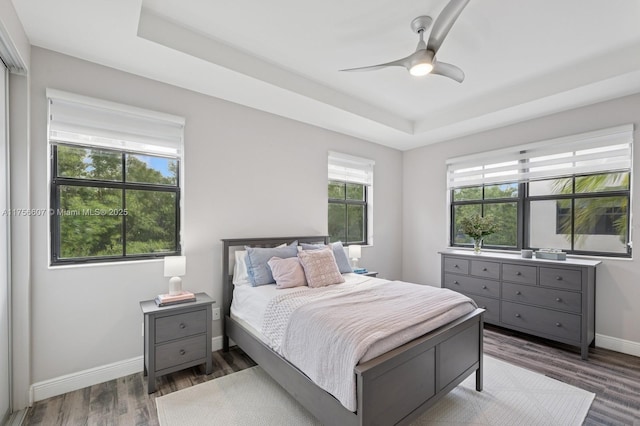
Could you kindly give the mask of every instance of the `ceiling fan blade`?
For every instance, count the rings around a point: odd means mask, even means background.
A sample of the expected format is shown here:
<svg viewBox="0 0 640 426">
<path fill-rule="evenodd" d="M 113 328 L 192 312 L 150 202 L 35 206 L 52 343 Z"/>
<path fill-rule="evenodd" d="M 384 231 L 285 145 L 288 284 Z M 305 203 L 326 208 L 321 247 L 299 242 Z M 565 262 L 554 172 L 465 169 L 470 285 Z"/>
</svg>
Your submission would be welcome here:
<svg viewBox="0 0 640 426">
<path fill-rule="evenodd" d="M 402 66 L 408 69 L 408 63 L 407 59 L 411 57 L 412 55 L 408 57 L 386 63 L 376 65 L 340 70 L 341 71 L 349 72 L 368 71 L 380 69 L 392 66 Z"/>
<path fill-rule="evenodd" d="M 451 0 L 445 7 L 436 20 L 430 35 L 427 48 L 435 53 L 438 51 L 444 40 L 460 14 L 469 2 L 469 0 Z"/>
<path fill-rule="evenodd" d="M 465 77 L 464 71 L 458 67 L 454 65 L 448 63 L 440 62 L 436 62 L 433 69 L 431 73 L 441 75 L 452 79 L 460 83 L 462 83 Z"/>
</svg>

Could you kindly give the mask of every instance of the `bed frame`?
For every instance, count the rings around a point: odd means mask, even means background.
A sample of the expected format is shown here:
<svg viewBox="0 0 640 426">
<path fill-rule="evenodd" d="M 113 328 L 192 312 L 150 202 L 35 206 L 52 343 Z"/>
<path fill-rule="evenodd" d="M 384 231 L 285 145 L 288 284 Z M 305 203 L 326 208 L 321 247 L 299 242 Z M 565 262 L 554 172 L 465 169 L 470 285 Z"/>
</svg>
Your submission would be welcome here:
<svg viewBox="0 0 640 426">
<path fill-rule="evenodd" d="M 354 370 L 357 381 L 357 412 L 350 412 L 335 398 L 312 382 L 307 376 L 257 338 L 238 322 L 230 317 L 233 286 L 230 268 L 232 249 L 245 246 L 262 247 L 273 247 L 296 240 L 300 243 L 328 242 L 328 237 L 324 236 L 223 239 L 223 351 L 228 351 L 230 338 L 265 371 L 322 423 L 328 425 L 384 425 L 409 424 L 475 371 L 477 392 L 482 390 L 483 318 L 484 309 L 479 309 L 382 355 L 356 366 Z"/>
</svg>

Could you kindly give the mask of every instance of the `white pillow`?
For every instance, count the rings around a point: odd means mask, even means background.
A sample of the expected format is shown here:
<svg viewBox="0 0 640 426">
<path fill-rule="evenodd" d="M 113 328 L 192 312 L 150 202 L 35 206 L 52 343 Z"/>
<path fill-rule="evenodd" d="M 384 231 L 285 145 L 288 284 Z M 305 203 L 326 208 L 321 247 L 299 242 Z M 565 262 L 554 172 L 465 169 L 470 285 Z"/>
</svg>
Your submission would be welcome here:
<svg viewBox="0 0 640 426">
<path fill-rule="evenodd" d="M 233 281 L 232 281 L 234 285 L 251 285 L 249 278 L 247 266 L 246 262 L 246 258 L 247 250 L 236 250 L 235 253 L 235 262 L 233 276 Z M 279 248 L 285 247 L 288 245 L 286 243 L 276 246 Z"/>
<path fill-rule="evenodd" d="M 247 267 L 246 262 L 246 250 L 237 250 L 235 253 L 235 261 L 233 277 L 233 285 L 251 285 L 249 279 Z"/>
</svg>

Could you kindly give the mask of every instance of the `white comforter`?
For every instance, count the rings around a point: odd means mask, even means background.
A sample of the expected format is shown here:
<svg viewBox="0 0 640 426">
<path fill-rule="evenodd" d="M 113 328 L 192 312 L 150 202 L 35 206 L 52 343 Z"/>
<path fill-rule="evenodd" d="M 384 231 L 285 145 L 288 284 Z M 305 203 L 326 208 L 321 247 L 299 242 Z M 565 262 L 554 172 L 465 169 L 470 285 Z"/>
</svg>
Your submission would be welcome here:
<svg viewBox="0 0 640 426">
<path fill-rule="evenodd" d="M 365 283 L 347 283 L 327 287 L 290 292 L 275 297 L 267 304 L 261 331 L 273 349 L 297 367 L 319 386 L 334 396 L 350 411 L 356 411 L 356 378 L 353 370 L 356 365 L 414 339 L 475 309 L 476 305 L 470 298 L 449 290 L 396 281 L 390 282 L 373 281 Z"/>
</svg>

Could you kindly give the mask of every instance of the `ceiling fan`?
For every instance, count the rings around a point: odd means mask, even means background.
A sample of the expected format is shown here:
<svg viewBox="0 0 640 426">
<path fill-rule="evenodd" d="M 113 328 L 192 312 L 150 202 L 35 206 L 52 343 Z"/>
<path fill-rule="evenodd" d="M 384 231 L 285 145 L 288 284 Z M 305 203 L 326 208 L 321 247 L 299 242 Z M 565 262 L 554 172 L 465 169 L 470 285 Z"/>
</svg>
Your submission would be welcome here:
<svg viewBox="0 0 640 426">
<path fill-rule="evenodd" d="M 419 16 L 411 22 L 411 29 L 419 35 L 419 42 L 415 52 L 405 58 L 377 65 L 345 69 L 339 71 L 366 71 L 379 69 L 392 66 L 404 66 L 414 76 L 423 76 L 430 73 L 445 76 L 461 83 L 466 75 L 458 66 L 438 61 L 436 55 L 443 42 L 456 20 L 470 0 L 450 0 L 436 20 L 426 44 L 424 40 L 424 32 L 429 29 L 433 21 L 430 16 Z"/>
</svg>

